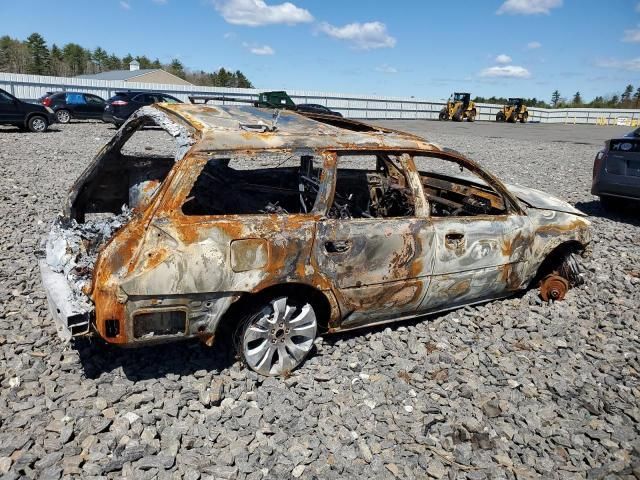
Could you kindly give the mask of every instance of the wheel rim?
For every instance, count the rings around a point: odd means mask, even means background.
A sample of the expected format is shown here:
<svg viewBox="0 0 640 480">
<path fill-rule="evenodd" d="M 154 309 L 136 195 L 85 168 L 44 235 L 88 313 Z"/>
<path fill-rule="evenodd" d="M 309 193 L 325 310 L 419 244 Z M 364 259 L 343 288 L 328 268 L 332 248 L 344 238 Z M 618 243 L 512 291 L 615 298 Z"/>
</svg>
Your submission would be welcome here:
<svg viewBox="0 0 640 480">
<path fill-rule="evenodd" d="M 257 315 L 253 319 L 244 332 L 242 341 L 244 358 L 250 368 L 258 373 L 271 376 L 284 374 L 291 371 L 300 364 L 312 349 L 317 330 L 317 321 L 315 313 L 310 304 L 299 307 L 289 304 L 286 296 L 272 301 Z"/>
<path fill-rule="evenodd" d="M 57 112 L 57 118 L 60 123 L 66 123 L 70 120 L 70 116 L 68 112 L 63 110 L 61 110 Z"/>
<path fill-rule="evenodd" d="M 45 130 L 46 128 L 46 123 L 43 119 L 39 118 L 37 118 L 32 121 L 32 126 L 34 130 L 40 132 Z"/>
</svg>

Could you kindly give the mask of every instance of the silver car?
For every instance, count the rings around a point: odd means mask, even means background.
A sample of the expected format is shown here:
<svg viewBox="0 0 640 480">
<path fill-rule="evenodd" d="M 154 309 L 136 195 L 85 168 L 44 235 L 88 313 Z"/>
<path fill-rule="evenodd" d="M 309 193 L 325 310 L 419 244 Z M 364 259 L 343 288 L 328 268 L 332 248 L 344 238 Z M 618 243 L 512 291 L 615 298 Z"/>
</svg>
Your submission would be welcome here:
<svg viewBox="0 0 640 480">
<path fill-rule="evenodd" d="M 613 207 L 621 205 L 621 200 L 627 199 L 640 200 L 640 127 L 620 138 L 615 138 L 605 142 L 605 148 L 598 152 L 595 159 L 593 171 L 593 179 L 591 193 L 599 197 L 605 207 Z"/>
</svg>

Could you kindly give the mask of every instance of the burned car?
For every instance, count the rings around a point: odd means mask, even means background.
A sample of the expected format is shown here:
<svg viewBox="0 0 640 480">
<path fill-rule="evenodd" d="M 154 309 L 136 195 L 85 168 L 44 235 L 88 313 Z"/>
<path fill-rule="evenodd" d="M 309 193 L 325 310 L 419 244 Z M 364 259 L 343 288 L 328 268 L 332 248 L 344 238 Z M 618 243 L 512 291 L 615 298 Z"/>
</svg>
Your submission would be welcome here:
<svg viewBox="0 0 640 480">
<path fill-rule="evenodd" d="M 102 149 L 70 190 L 64 210 L 48 234 L 40 267 L 50 309 L 63 337 L 96 334 L 111 344 L 136 346 L 196 337 L 210 345 L 221 325 L 232 326 L 239 353 L 249 367 L 264 375 L 286 374 L 306 359 L 318 333 L 344 331 L 506 297 L 532 286 L 540 286 L 543 299 L 560 299 L 580 278 L 576 255 L 585 252 L 590 241 L 589 222 L 581 212 L 557 198 L 525 187 L 507 186 L 475 162 L 454 151 L 437 146 L 417 136 L 340 118 L 258 108 L 177 104 L 159 104 L 139 109 Z M 176 144 L 175 157 L 143 157 L 122 153 L 134 133 L 151 122 L 171 134 Z"/>
</svg>

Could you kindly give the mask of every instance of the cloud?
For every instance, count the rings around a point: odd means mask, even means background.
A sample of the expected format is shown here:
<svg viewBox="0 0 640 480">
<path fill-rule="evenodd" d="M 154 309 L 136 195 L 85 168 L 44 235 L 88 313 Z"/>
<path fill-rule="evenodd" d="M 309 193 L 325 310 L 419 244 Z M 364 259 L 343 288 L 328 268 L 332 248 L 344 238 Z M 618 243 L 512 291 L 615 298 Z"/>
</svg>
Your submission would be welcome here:
<svg viewBox="0 0 640 480">
<path fill-rule="evenodd" d="M 506 0 L 496 12 L 498 15 L 505 14 L 519 14 L 523 15 L 542 14 L 550 14 L 550 10 L 562 6 L 563 0 Z"/>
<path fill-rule="evenodd" d="M 511 63 L 512 59 L 511 57 L 505 54 L 500 54 L 495 58 L 495 62 L 499 64 L 507 64 Z"/>
<path fill-rule="evenodd" d="M 119 2 L 122 9 L 123 8 L 125 10 L 129 10 L 131 9 L 131 5 L 126 1 L 122 0 Z"/>
<path fill-rule="evenodd" d="M 378 21 L 373 22 L 361 23 L 354 23 L 348 24 L 342 27 L 337 27 L 324 22 L 319 27 L 319 31 L 333 38 L 351 43 L 353 48 L 361 50 L 377 49 L 382 48 L 393 48 L 396 44 L 396 39 L 388 34 L 386 25 Z"/>
<path fill-rule="evenodd" d="M 530 49 L 537 49 L 542 47 L 542 45 L 540 42 L 536 41 L 532 41 L 527 44 L 527 48 Z"/>
<path fill-rule="evenodd" d="M 640 43 L 640 28 L 635 28 L 637 29 L 630 29 L 624 30 L 624 35 L 622 39 L 623 42 L 632 43 Z"/>
<path fill-rule="evenodd" d="M 502 66 L 496 66 L 487 68 L 481 71 L 480 74 L 481 77 L 489 77 L 494 78 L 498 77 L 503 78 L 529 78 L 531 75 L 529 71 L 525 68 L 521 66 L 507 65 Z"/>
<path fill-rule="evenodd" d="M 390 66 L 386 64 L 382 64 L 374 69 L 378 72 L 389 74 L 394 74 L 398 72 L 398 70 L 394 67 Z"/>
<path fill-rule="evenodd" d="M 259 26 L 279 24 L 294 25 L 300 23 L 307 23 L 313 21 L 313 17 L 309 11 L 299 7 L 289 2 L 273 5 L 267 5 L 264 0 L 212 0 L 215 8 L 229 24 L 240 25 L 255 27 Z"/>
<path fill-rule="evenodd" d="M 249 50 L 252 54 L 257 55 L 263 56 L 274 55 L 276 51 L 268 45 L 259 45 L 251 44 L 244 42 L 243 47 Z"/>
<path fill-rule="evenodd" d="M 633 71 L 640 71 L 640 57 L 637 58 L 626 60 L 615 59 L 615 58 L 600 59 L 595 62 L 595 66 L 602 68 L 608 68 L 620 70 Z"/>
</svg>

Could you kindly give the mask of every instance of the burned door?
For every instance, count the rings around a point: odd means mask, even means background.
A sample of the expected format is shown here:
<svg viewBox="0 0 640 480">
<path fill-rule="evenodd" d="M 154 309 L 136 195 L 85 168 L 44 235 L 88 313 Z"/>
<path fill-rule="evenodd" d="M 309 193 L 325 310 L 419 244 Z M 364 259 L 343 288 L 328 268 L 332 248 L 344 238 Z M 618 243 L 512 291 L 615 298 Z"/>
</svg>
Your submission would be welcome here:
<svg viewBox="0 0 640 480">
<path fill-rule="evenodd" d="M 411 169 L 413 164 L 409 156 L 378 153 L 370 155 L 342 154 L 338 157 L 335 188 L 332 204 L 326 217 L 318 223 L 312 261 L 316 270 L 332 285 L 340 304 L 343 318 L 342 329 L 384 321 L 414 313 L 428 286 L 431 273 L 434 231 L 424 213 L 424 202 L 417 175 Z"/>
<path fill-rule="evenodd" d="M 434 247 L 435 251 L 432 281 L 428 292 L 421 303 L 420 309 L 424 311 L 440 310 L 489 299 L 505 296 L 524 286 L 526 252 L 530 250 L 533 236 L 528 218 L 512 206 L 513 202 L 492 184 L 491 178 L 464 168 L 461 163 L 429 157 L 415 157 L 426 198 L 429 202 L 432 222 L 435 232 Z"/>
</svg>

